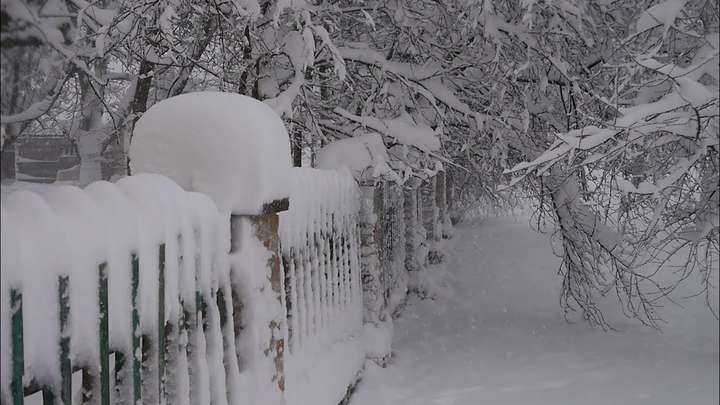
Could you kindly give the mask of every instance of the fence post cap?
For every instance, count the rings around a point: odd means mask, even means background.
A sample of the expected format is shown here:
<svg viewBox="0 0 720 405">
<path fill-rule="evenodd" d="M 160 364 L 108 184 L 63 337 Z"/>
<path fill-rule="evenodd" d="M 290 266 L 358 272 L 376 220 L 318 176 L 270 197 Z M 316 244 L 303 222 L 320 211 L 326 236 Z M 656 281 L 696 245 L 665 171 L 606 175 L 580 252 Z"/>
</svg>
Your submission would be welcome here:
<svg viewBox="0 0 720 405">
<path fill-rule="evenodd" d="M 289 198 L 285 198 L 281 199 L 278 199 L 268 203 L 264 204 L 260 215 L 274 214 L 285 211 L 289 210 Z"/>
<path fill-rule="evenodd" d="M 157 173 L 169 177 L 186 190 L 204 193 L 214 200 L 220 210 L 236 214 L 254 215 L 261 213 L 265 204 L 288 197 L 288 182 L 291 165 L 289 137 L 283 121 L 272 108 L 260 101 L 240 94 L 217 92 L 196 92 L 181 95 L 164 100 L 151 107 L 136 124 L 130 147 L 130 164 L 133 174 L 142 172 Z"/>
</svg>

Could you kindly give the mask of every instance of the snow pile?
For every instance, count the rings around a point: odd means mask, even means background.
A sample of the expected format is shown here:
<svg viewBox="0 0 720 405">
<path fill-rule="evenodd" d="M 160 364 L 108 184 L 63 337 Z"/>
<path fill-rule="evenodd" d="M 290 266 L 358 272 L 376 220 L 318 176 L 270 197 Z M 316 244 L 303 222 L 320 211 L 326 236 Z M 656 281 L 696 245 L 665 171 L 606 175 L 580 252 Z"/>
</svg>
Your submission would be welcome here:
<svg viewBox="0 0 720 405">
<path fill-rule="evenodd" d="M 171 178 L 186 190 L 202 192 L 210 196 L 221 210 L 239 214 L 253 214 L 259 212 L 264 203 L 287 197 L 288 186 L 286 181 L 290 164 L 290 151 L 288 135 L 284 125 L 279 116 L 267 104 L 239 94 L 215 92 L 198 92 L 185 94 L 161 101 L 149 109 L 137 123 L 130 149 L 130 164 L 133 173 L 149 172 L 162 174 Z"/>
<path fill-rule="evenodd" d="M 445 264 L 441 263 L 436 265 L 431 265 L 425 268 L 409 273 L 408 289 L 414 293 L 419 297 L 424 299 L 427 298 L 434 300 L 440 298 L 446 298 L 452 296 L 453 292 L 449 285 L 450 277 Z"/>
<path fill-rule="evenodd" d="M 131 352 L 132 337 L 131 314 L 131 258 L 134 253 L 139 257 L 139 280 L 138 303 L 141 333 L 157 337 L 159 298 L 164 300 L 166 321 L 176 323 L 183 309 L 194 313 L 196 292 L 208 302 L 227 273 L 226 256 L 229 245 L 229 221 L 206 196 L 184 191 L 169 179 L 155 174 L 144 174 L 124 178 L 117 183 L 95 182 L 84 190 L 69 186 L 50 187 L 40 195 L 26 190 L 4 194 L 0 205 L 2 213 L 1 269 L 2 285 L 0 300 L 2 315 L 2 383 L 5 388 L 11 375 L 9 327 L 9 289 L 16 289 L 22 293 L 26 382 L 33 378 L 41 385 L 59 385 L 58 343 L 60 338 L 58 312 L 58 277 L 68 276 L 70 312 L 68 329 L 72 365 L 99 368 L 99 318 L 98 289 L 99 265 L 106 261 L 108 278 L 109 342 L 111 348 Z M 208 340 L 206 346 L 201 332 L 192 343 L 199 353 L 223 352 L 222 339 Z M 161 243 L 165 245 L 165 297 L 158 297 L 159 253 Z M 197 373 L 225 369 L 221 357 L 198 359 L 205 364 L 192 370 Z M 175 370 L 177 381 L 188 381 L 187 368 Z M 177 387 L 169 379 L 167 391 L 188 392 L 187 386 Z M 156 392 L 157 379 L 150 378 L 144 388 Z M 212 392 L 212 398 L 226 397 L 223 383 L 222 390 Z M 210 314 L 209 324 L 219 326 L 219 316 Z M 208 391 L 209 387 L 200 385 L 197 392 Z M 198 376 L 197 381 L 210 381 L 207 377 Z"/>
<path fill-rule="evenodd" d="M 57 181 L 53 183 L 39 183 L 17 180 L 13 181 L 3 181 L 0 187 L 0 195 L 3 199 L 14 192 L 23 190 L 26 191 L 31 191 L 40 194 L 47 192 L 55 187 L 63 185 L 76 185 L 72 182 L 68 181 Z"/>
<path fill-rule="evenodd" d="M 288 323 L 287 349 L 285 353 L 286 397 L 290 405 L 314 404 L 321 405 L 335 405 L 342 400 L 349 385 L 356 381 L 363 366 L 365 355 L 362 342 L 362 293 L 360 284 L 359 239 L 357 232 L 357 218 L 359 207 L 359 190 L 348 170 L 337 171 L 297 168 L 292 171 L 293 188 L 290 193 L 290 210 L 280 215 L 280 233 L 286 272 L 285 277 L 286 304 Z"/>
<path fill-rule="evenodd" d="M 324 350 L 316 352 L 315 356 L 306 356 L 307 361 L 301 361 L 295 356 L 286 356 L 286 405 L 304 405 L 308 404 L 327 405 L 335 405 L 340 403 L 347 393 L 350 386 L 358 381 L 364 367 L 365 357 L 359 335 L 353 335 L 345 340 L 339 341 L 327 346 Z"/>
<path fill-rule="evenodd" d="M 335 141 L 322 148 L 318 153 L 317 158 L 317 167 L 321 169 L 335 169 L 344 167 L 348 168 L 356 179 L 360 180 L 377 178 L 391 172 L 389 165 L 390 158 L 380 135 L 376 133 L 368 134 Z"/>
<path fill-rule="evenodd" d="M 393 327 L 393 323 L 392 318 L 388 317 L 385 321 L 382 321 L 377 324 L 369 323 L 365 323 L 363 329 L 363 342 L 367 357 L 373 359 L 381 359 L 386 358 L 392 352 L 391 343 L 392 345 Z"/>
</svg>

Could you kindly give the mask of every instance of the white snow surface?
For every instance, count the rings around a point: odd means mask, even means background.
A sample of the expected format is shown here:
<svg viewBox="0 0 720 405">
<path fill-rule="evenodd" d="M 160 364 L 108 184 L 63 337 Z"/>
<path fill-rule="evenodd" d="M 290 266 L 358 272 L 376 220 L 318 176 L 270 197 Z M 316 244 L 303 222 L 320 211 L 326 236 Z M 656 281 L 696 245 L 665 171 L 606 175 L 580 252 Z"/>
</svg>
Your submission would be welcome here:
<svg viewBox="0 0 720 405">
<path fill-rule="evenodd" d="M 70 355 L 74 366 L 97 365 L 99 361 L 98 326 L 98 264 L 107 261 L 110 347 L 128 350 L 131 344 L 130 295 L 131 253 L 138 254 L 140 263 L 138 300 L 141 330 L 146 333 L 155 332 L 158 322 L 158 250 L 161 243 L 166 245 L 165 297 L 166 319 L 177 318 L 180 308 L 179 296 L 189 302 L 197 290 L 210 297 L 210 287 L 216 285 L 227 267 L 222 262 L 229 247 L 229 221 L 205 195 L 185 192 L 168 178 L 150 173 L 123 178 L 118 183 L 96 182 L 83 189 L 65 185 L 2 193 L 2 211 L 1 267 L 2 291 L 0 298 L 4 334 L 10 313 L 8 290 L 15 287 L 22 293 L 25 355 L 25 377 L 36 379 L 39 384 L 54 384 L 59 381 L 57 348 L 59 337 L 58 300 L 58 277 L 68 275 L 70 314 L 68 327 L 71 340 Z M 5 334 L 1 342 L 3 385 L 10 377 L 8 355 L 10 342 Z M 180 250 L 189 260 L 179 261 Z"/>
<path fill-rule="evenodd" d="M 388 318 L 387 320 L 381 321 L 376 325 L 370 322 L 363 324 L 363 343 L 365 346 L 365 352 L 368 358 L 375 359 L 382 359 L 392 352 L 393 323 L 392 318 Z"/>
<path fill-rule="evenodd" d="M 404 145 L 413 146 L 424 152 L 429 153 L 437 151 L 441 148 L 439 137 L 440 133 L 439 129 L 435 130 L 424 124 L 414 122 L 414 119 L 406 114 L 403 114 L 395 118 L 383 120 L 373 116 L 357 116 L 340 107 L 336 107 L 334 111 L 345 118 L 355 122 L 369 129 L 388 136 L 393 139 L 399 144 Z"/>
<path fill-rule="evenodd" d="M 185 190 L 202 192 L 211 197 L 221 210 L 239 214 L 254 214 L 259 212 L 264 203 L 288 196 L 287 178 L 290 167 L 290 149 L 287 131 L 280 117 L 266 104 L 249 97 L 233 93 L 211 92 L 195 92 L 181 95 L 164 100 L 151 107 L 137 123 L 130 147 L 130 166 L 133 174 L 145 172 L 163 174 L 178 183 Z"/>
<path fill-rule="evenodd" d="M 552 255 L 549 237 L 532 231 L 526 218 L 501 218 L 461 224 L 448 246 L 445 266 L 426 269 L 424 280 L 434 280 L 432 299 L 421 300 L 413 296 L 400 318 L 395 320 L 393 345 L 394 357 L 389 367 L 383 369 L 369 362 L 351 405 L 399 405 L 554 404 L 623 404 L 718 404 L 718 322 L 699 299 L 681 299 L 682 308 L 668 306 L 661 313 L 668 322 L 661 334 L 618 316 L 612 317 L 618 332 L 603 332 L 582 322 L 566 323 L 558 306 L 559 280 L 556 274 L 558 259 Z M 687 291 L 678 291 L 678 297 L 689 295 Z"/>
<path fill-rule="evenodd" d="M 357 180 L 368 179 L 374 179 L 391 172 L 389 164 L 390 159 L 386 148 L 383 142 L 381 135 L 377 133 L 369 133 L 371 134 L 361 135 L 335 141 L 325 146 L 318 152 L 317 159 L 317 166 L 321 169 L 336 169 L 344 167 L 349 169 Z"/>
<path fill-rule="evenodd" d="M 656 5 L 647 9 L 640 17 L 637 22 L 636 28 L 637 32 L 642 32 L 659 25 L 663 25 L 666 33 L 668 29 L 674 22 L 681 11 L 687 0 L 671 0 Z"/>
</svg>

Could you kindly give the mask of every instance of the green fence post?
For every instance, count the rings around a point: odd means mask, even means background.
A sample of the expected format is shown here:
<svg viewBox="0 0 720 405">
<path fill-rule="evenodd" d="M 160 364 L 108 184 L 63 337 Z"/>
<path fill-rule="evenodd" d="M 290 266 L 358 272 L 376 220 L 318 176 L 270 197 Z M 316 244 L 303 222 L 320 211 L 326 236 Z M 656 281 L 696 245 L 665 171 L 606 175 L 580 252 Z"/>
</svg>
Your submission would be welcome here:
<svg viewBox="0 0 720 405">
<path fill-rule="evenodd" d="M 109 364 L 109 331 L 108 284 L 107 263 L 103 262 L 98 267 L 98 278 L 99 286 L 98 290 L 99 312 L 99 332 L 100 354 L 100 370 L 101 398 L 100 405 L 110 405 L 110 387 Z"/>
<path fill-rule="evenodd" d="M 24 363 L 23 338 L 23 320 L 22 297 L 22 293 L 15 289 L 10 289 L 11 314 L 12 352 L 12 372 L 11 389 L 13 405 L 22 405 L 24 401 L 23 385 Z"/>
<path fill-rule="evenodd" d="M 58 277 L 59 283 L 58 293 L 59 307 L 60 329 L 60 357 L 59 355 L 61 377 L 60 398 L 61 402 L 67 405 L 72 403 L 72 369 L 70 359 L 70 336 L 68 328 L 68 320 L 70 308 L 69 295 L 69 277 L 67 275 Z"/>
<path fill-rule="evenodd" d="M 166 350 L 165 315 L 165 260 L 166 246 L 163 242 L 159 247 L 159 258 L 158 279 L 159 283 L 158 296 L 158 378 L 158 401 L 162 403 L 165 396 L 165 355 Z"/>
<path fill-rule="evenodd" d="M 98 327 L 99 357 L 99 370 L 94 366 L 87 366 L 82 368 L 82 404 L 90 404 L 109 405 L 109 354 L 108 331 L 108 303 L 107 280 L 107 263 L 104 262 L 98 265 L 98 309 L 99 323 Z"/>
<path fill-rule="evenodd" d="M 291 247 L 288 254 L 283 255 L 282 261 L 284 278 L 285 298 L 286 320 L 286 327 L 288 339 L 286 343 L 287 349 L 293 352 L 295 344 L 294 329 L 294 316 L 293 314 L 295 302 L 293 295 L 295 287 L 292 284 L 293 275 L 294 271 L 292 263 L 294 260 L 294 247 Z M 237 327 L 236 325 L 236 331 L 235 336 L 238 336 Z M 233 296 L 233 300 L 235 300 L 236 296 Z"/>
<path fill-rule="evenodd" d="M 115 385 L 114 387 L 116 400 L 115 401 L 116 404 L 126 404 L 125 400 L 126 390 L 125 382 L 127 381 L 126 374 L 123 368 L 127 367 L 125 354 L 119 351 L 115 351 L 115 357 L 114 380 Z"/>
<path fill-rule="evenodd" d="M 133 405 L 138 404 L 141 400 L 141 352 L 140 354 L 141 338 L 139 328 L 139 315 L 137 298 L 139 285 L 139 259 L 136 253 L 132 253 L 131 286 L 132 331 L 132 351 L 131 355 L 132 359 L 133 402 Z"/>
<path fill-rule="evenodd" d="M 176 284 L 178 288 L 177 295 L 168 297 L 179 307 L 178 313 L 171 317 L 167 316 L 165 331 L 165 387 L 165 402 L 169 404 L 177 403 L 179 394 L 178 387 L 178 377 L 180 373 L 185 373 L 187 370 L 178 370 L 178 362 L 180 357 L 186 349 L 186 341 L 180 339 L 183 330 L 184 316 L 184 302 L 181 296 L 180 280 L 182 276 L 183 263 L 184 259 L 183 242 L 183 236 L 180 232 L 176 238 L 176 256 L 169 260 L 174 260 L 177 264 L 178 284 Z"/>
</svg>

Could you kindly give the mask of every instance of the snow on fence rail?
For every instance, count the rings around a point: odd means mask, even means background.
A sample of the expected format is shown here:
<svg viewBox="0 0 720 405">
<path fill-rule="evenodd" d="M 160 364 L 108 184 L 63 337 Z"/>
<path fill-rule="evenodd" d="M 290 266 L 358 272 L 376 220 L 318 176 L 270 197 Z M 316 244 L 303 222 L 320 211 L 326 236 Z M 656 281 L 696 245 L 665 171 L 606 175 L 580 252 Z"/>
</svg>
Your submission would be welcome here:
<svg viewBox="0 0 720 405">
<path fill-rule="evenodd" d="M 99 181 L 83 189 L 67 186 L 54 187 L 42 195 L 20 190 L 10 195 L 2 203 L 2 285 L 0 301 L 2 312 L 2 403 L 22 404 L 26 395 L 42 390 L 43 403 L 72 403 L 72 372 L 82 371 L 82 403 L 109 404 L 112 395 L 114 403 L 133 404 L 141 400 L 145 403 L 224 403 L 226 366 L 223 362 L 231 358 L 226 349 L 234 349 L 223 318 L 231 304 L 224 242 L 229 231 L 214 203 L 204 195 L 184 191 L 169 179 L 156 175 L 139 175 L 125 178 L 114 184 Z"/>
</svg>

